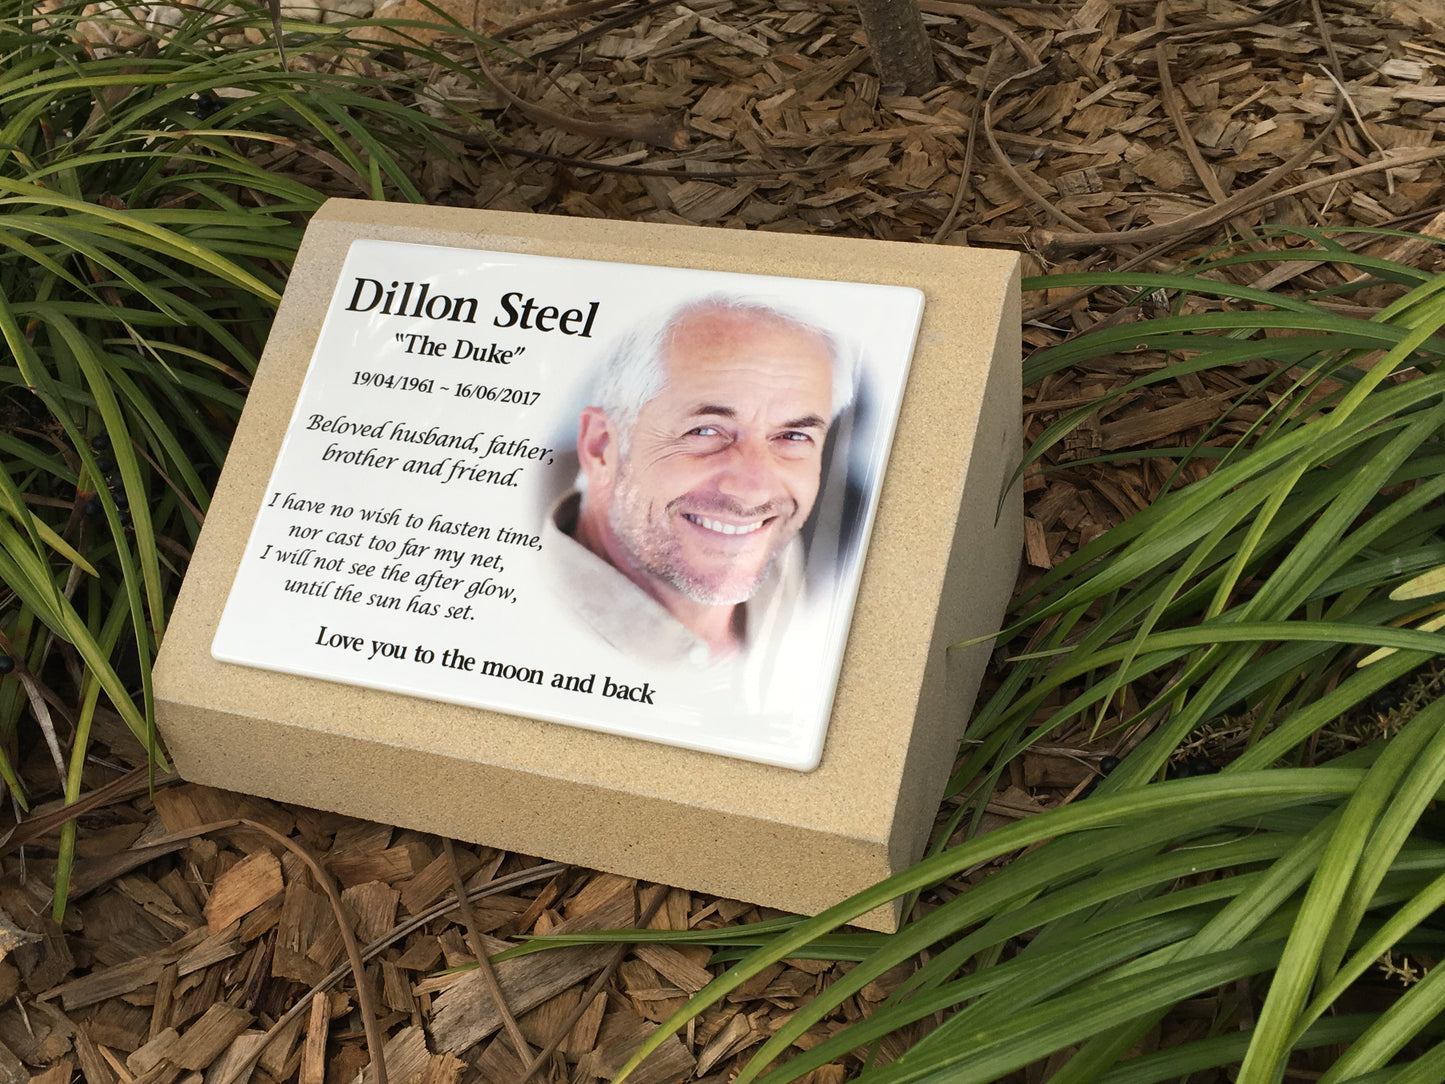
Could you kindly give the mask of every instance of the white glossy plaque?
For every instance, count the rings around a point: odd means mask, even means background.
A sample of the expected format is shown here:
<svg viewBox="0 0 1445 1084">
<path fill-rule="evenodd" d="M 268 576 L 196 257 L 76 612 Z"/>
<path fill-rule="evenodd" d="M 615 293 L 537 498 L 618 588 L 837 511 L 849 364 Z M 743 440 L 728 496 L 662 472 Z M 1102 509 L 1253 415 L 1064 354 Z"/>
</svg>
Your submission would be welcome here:
<svg viewBox="0 0 1445 1084">
<path fill-rule="evenodd" d="M 211 649 L 218 660 L 481 707 L 802 770 L 817 766 L 922 307 L 922 293 L 906 288 L 607 263 L 364 240 L 352 244 Z"/>
</svg>

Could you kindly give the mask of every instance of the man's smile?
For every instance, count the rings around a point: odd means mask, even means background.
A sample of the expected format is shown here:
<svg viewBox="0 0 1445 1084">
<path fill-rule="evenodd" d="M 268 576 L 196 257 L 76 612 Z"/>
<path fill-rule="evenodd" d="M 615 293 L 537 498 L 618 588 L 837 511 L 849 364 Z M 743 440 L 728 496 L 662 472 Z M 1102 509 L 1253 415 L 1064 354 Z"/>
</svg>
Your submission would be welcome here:
<svg viewBox="0 0 1445 1084">
<path fill-rule="evenodd" d="M 755 532 L 768 524 L 774 517 L 769 517 L 744 524 L 738 524 L 730 523 L 697 514 L 683 513 L 683 519 L 710 532 L 727 536 L 747 535 Z"/>
</svg>

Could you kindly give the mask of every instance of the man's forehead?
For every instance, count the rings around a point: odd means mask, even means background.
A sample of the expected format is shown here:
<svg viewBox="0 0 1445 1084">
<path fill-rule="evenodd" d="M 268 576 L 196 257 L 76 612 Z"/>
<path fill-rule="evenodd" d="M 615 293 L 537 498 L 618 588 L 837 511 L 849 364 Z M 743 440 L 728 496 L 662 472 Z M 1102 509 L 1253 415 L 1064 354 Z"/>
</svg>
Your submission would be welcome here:
<svg viewBox="0 0 1445 1084">
<path fill-rule="evenodd" d="M 830 343 L 820 331 L 769 312 L 706 311 L 685 316 L 671 330 L 661 357 L 667 384 L 692 383 L 727 374 L 735 368 L 764 365 L 765 375 L 777 377 L 779 383 L 796 379 L 803 383 L 830 381 L 833 361 Z M 746 394 L 746 389 L 738 388 L 739 395 Z"/>
<path fill-rule="evenodd" d="M 770 414 L 782 412 L 790 416 L 828 415 L 832 393 L 831 372 L 825 356 L 817 365 L 771 366 L 759 374 L 756 366 L 735 364 L 735 359 L 719 356 L 665 367 L 663 383 L 648 405 L 658 407 L 675 416 L 737 418 L 762 410 Z"/>
<path fill-rule="evenodd" d="M 779 313 L 763 308 L 731 308 L 720 306 L 705 306 L 683 313 L 669 327 L 668 346 L 674 349 L 721 341 L 790 338 L 815 345 L 826 353 L 828 349 L 825 337 L 818 329 Z"/>
</svg>

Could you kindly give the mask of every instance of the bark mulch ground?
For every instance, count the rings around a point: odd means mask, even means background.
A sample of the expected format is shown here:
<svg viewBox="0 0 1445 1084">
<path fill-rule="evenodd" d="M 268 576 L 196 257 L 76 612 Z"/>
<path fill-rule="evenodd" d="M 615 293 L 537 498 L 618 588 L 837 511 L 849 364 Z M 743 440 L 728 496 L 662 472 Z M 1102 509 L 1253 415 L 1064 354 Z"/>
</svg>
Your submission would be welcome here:
<svg viewBox="0 0 1445 1084">
<path fill-rule="evenodd" d="M 822 232 L 909 242 L 1005 246 L 1022 252 L 1029 272 L 1136 267 L 1167 269 L 1214 246 L 1277 247 L 1299 239 L 1268 239 L 1268 226 L 1442 228 L 1445 13 L 1434 0 L 956 2 L 921 0 L 943 82 L 919 98 L 884 94 L 850 6 L 833 0 L 659 0 L 649 3 L 585 3 L 489 30 L 511 50 L 481 55 L 472 45 L 438 40 L 460 62 L 485 69 L 493 92 L 480 95 L 451 72 L 429 72 L 431 87 L 476 116 L 478 139 L 425 169 L 429 198 L 461 205 L 786 232 Z M 749 905 L 165 779 L 149 794 L 138 750 L 115 719 L 100 718 L 79 822 L 78 863 L 63 926 L 48 921 L 59 826 L 53 769 L 37 747 L 23 765 L 39 806 L 0 831 L 0 1080 L 175 1083 L 375 1080 L 369 1048 L 383 1046 L 390 1081 L 586 1081 L 611 1076 L 656 1023 L 709 981 L 708 950 L 651 946 L 567 949 L 476 968 L 477 959 L 528 934 L 615 927 L 704 928 L 772 916 Z M 1024 576 L 1037 574 L 1148 503 L 1172 472 L 1167 457 L 1116 465 L 1083 463 L 1102 452 L 1228 440 L 1251 420 L 1247 409 L 1207 432 L 1256 373 L 1248 366 L 1157 385 L 1082 428 L 1026 481 L 1029 521 Z M 726 1080 L 759 1042 L 848 965 L 798 959 L 773 966 L 666 1044 L 634 1081 Z M 991 824 L 1071 801 L 1099 759 L 1082 733 L 1034 747 L 988 807 Z M 1053 290 L 1026 297 L 1025 348 L 1034 351 L 1094 325 L 1147 318 L 1149 299 Z M 1031 437 L 1069 410 L 1123 385 L 1150 359 L 1123 358 L 1055 376 L 1026 391 L 1025 417 Z M 1252 286 L 1327 290 L 1342 281 L 1332 268 L 1285 262 L 1250 266 Z M 806 1047 L 869 1012 L 905 977 L 906 968 L 873 983 L 799 1043 Z M 1411 239 L 1340 233 L 1342 243 L 1435 268 L 1439 251 Z M 811 1084 L 846 1080 L 862 1063 L 854 1057 L 809 1074 Z M 1354 294 L 1341 308 L 1364 314 L 1380 300 Z M 317 162 L 290 158 L 273 163 L 305 177 Z M 353 952 L 367 959 L 360 988 L 348 961 Z M 362 60 L 383 75 L 391 57 Z"/>
</svg>

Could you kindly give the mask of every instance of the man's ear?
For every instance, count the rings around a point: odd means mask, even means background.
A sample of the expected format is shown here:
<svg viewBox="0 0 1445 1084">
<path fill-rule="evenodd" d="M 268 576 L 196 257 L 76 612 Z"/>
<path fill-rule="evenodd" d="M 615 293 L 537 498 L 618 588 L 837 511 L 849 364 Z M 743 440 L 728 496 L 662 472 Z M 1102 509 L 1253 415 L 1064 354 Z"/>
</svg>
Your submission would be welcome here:
<svg viewBox="0 0 1445 1084">
<path fill-rule="evenodd" d="M 577 449 L 581 469 L 587 478 L 589 489 L 595 491 L 598 487 L 610 484 L 616 471 L 618 450 L 615 428 L 605 412 L 599 407 L 585 407 L 579 416 Z"/>
</svg>

